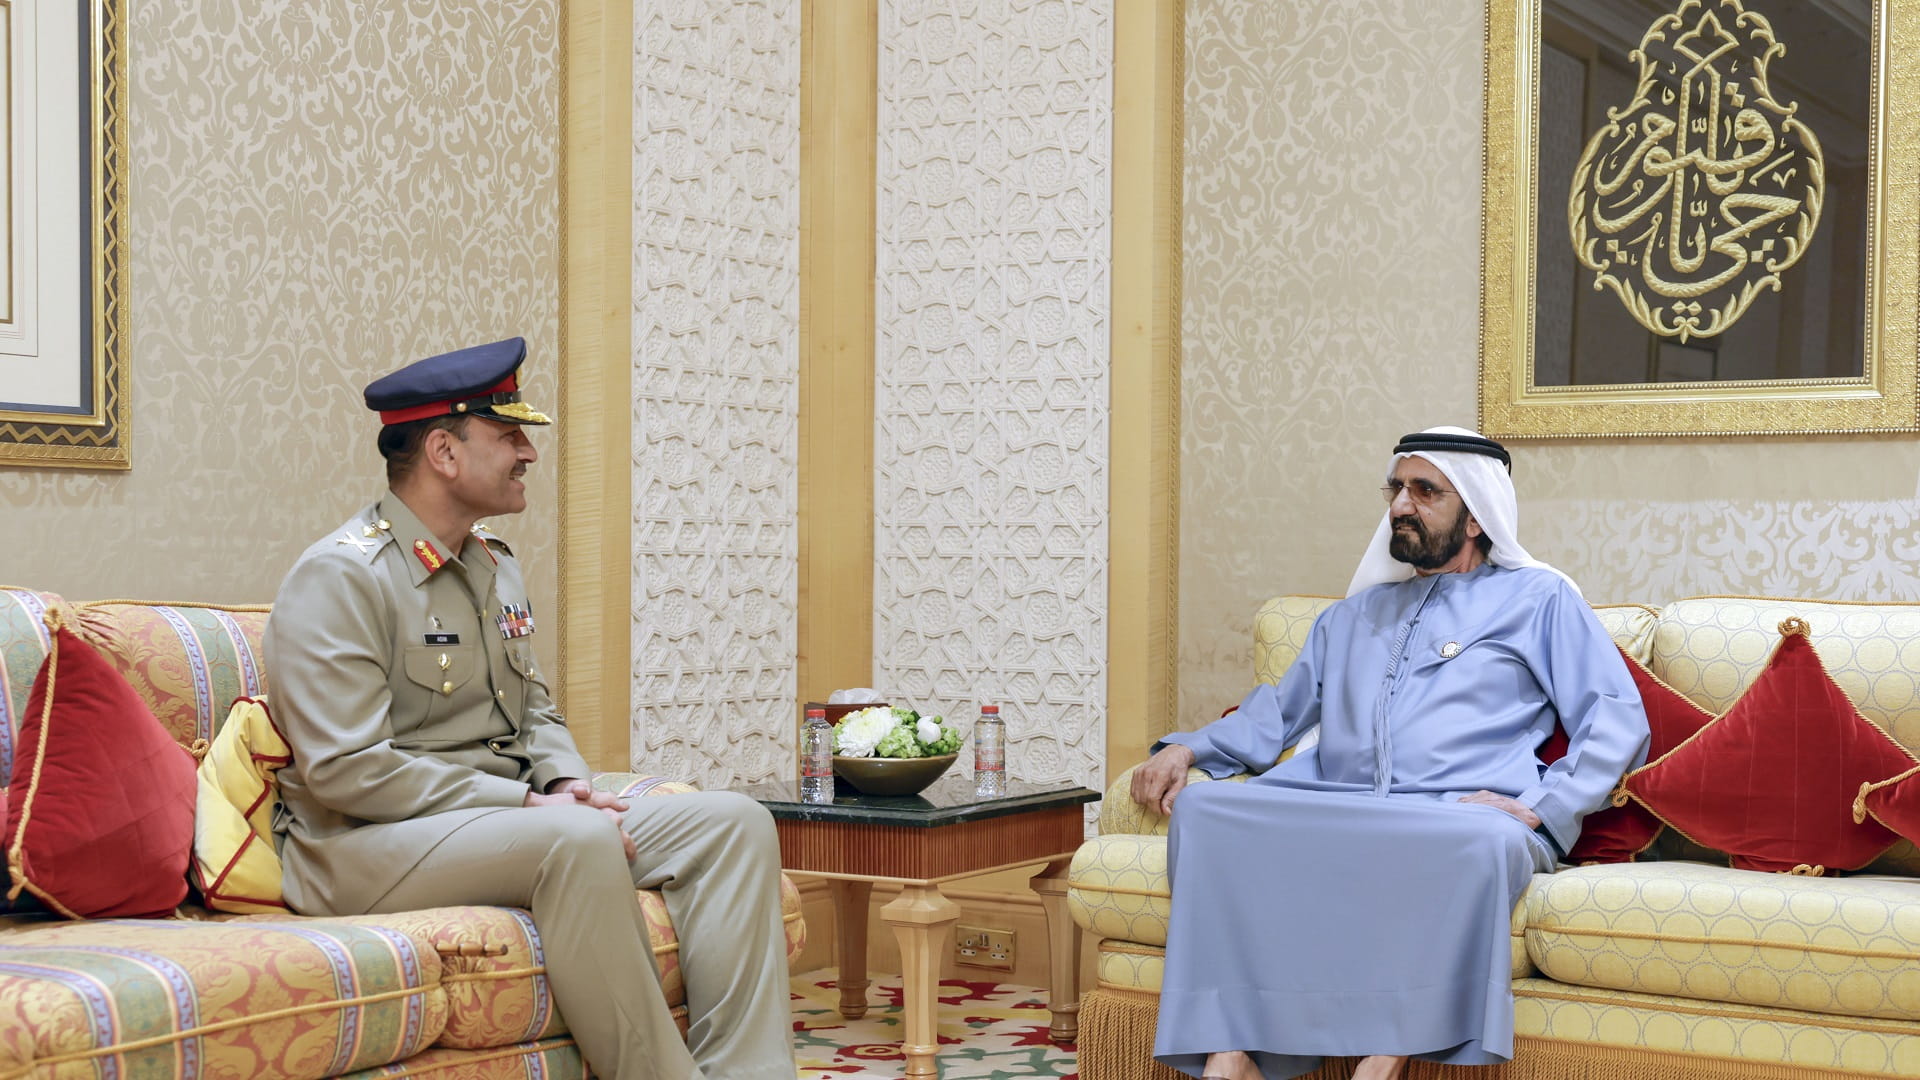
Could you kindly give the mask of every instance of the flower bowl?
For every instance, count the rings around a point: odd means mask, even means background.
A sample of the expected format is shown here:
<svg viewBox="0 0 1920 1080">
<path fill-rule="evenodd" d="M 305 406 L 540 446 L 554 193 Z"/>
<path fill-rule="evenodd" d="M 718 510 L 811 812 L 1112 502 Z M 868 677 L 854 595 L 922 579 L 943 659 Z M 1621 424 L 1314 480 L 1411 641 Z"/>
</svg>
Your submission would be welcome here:
<svg viewBox="0 0 1920 1080">
<path fill-rule="evenodd" d="M 945 773 L 958 757 L 957 752 L 942 755 L 914 758 L 870 757 L 833 755 L 833 772 L 862 794 L 892 796 L 918 794 Z"/>
</svg>

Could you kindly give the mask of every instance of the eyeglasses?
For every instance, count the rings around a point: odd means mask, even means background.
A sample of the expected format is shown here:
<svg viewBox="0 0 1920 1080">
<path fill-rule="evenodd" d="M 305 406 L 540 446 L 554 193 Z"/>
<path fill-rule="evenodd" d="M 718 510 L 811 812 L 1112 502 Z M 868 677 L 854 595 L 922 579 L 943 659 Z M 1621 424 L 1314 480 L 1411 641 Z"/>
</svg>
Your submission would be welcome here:
<svg viewBox="0 0 1920 1080">
<path fill-rule="evenodd" d="M 1452 489 L 1441 488 L 1424 479 L 1417 478 L 1410 481 L 1391 480 L 1380 489 L 1385 500 L 1391 505 L 1404 490 L 1415 503 L 1423 506 L 1430 505 L 1441 495 L 1456 494 Z"/>
</svg>

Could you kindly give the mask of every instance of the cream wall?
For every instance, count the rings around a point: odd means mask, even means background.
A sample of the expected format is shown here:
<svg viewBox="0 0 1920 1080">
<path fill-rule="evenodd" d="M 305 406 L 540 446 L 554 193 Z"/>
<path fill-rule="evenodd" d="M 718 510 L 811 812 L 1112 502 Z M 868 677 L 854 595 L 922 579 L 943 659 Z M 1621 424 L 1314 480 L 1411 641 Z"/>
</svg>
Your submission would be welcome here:
<svg viewBox="0 0 1920 1080">
<path fill-rule="evenodd" d="M 8 526 L 0 581 L 50 589 L 79 600 L 116 596 L 265 603 L 301 549 L 385 488 L 373 441 L 378 424 L 359 399 L 364 382 L 415 357 L 519 333 L 529 339 L 529 399 L 552 403 L 556 388 L 557 30 L 554 0 L 504 6 L 467 0 L 401 7 L 326 0 L 268 9 L 230 1 L 180 4 L 132 0 L 130 41 L 132 472 L 0 468 L 0 506 Z M 536 613 L 552 611 L 556 535 L 551 460 L 531 471 L 529 512 L 497 526 L 528 563 Z M 554 440 L 541 432 L 535 444 L 550 454 Z"/>
<path fill-rule="evenodd" d="M 1281 5 L 1255 0 L 1189 0 L 1187 46 L 1180 618 L 1180 726 L 1194 727 L 1240 697 L 1250 683 L 1250 616 L 1261 599 L 1280 592 L 1340 593 L 1377 518 L 1379 473 L 1397 435 L 1435 423 L 1476 424 L 1483 8 L 1480 0 L 1327 0 Z M 1707 591 L 1920 600 L 1920 441 L 1908 438 L 1518 443 L 1514 453 L 1524 541 L 1536 555 L 1568 571 L 1592 600 L 1658 602 Z"/>
</svg>

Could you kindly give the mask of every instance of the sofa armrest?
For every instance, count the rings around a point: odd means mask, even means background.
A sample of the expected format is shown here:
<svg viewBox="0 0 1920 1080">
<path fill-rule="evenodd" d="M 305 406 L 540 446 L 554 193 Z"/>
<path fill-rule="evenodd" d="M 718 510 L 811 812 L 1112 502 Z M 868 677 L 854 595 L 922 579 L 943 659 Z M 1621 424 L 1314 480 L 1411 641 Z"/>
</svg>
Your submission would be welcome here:
<svg viewBox="0 0 1920 1080">
<path fill-rule="evenodd" d="M 1168 819 L 1154 811 L 1149 810 L 1134 802 L 1130 794 L 1131 779 L 1139 764 L 1122 772 L 1109 787 L 1101 804 L 1098 830 L 1102 834 L 1128 834 L 1162 836 L 1168 833 Z M 1211 782 L 1214 778 L 1199 768 L 1189 768 L 1188 783 Z M 1239 774 L 1225 779 L 1230 782 L 1244 782 L 1250 774 Z"/>
<path fill-rule="evenodd" d="M 594 773 L 590 781 L 594 790 L 611 792 L 624 799 L 641 797 L 660 796 L 698 791 L 697 786 L 685 781 L 665 777 L 627 772 Z"/>
</svg>

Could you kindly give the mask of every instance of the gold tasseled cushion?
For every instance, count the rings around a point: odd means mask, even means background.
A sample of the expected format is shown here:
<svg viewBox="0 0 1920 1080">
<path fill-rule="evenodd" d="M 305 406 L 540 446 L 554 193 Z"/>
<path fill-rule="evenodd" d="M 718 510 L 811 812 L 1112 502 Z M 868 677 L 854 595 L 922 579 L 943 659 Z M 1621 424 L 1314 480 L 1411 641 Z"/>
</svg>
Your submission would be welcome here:
<svg viewBox="0 0 1920 1080">
<path fill-rule="evenodd" d="M 1573 868 L 1537 882 L 1527 899 L 1527 947 L 1533 962 L 1544 975 L 1567 984 L 1851 1017 L 1920 1020 L 1920 889 L 1911 881 L 1770 875 L 1691 863 L 1656 862 Z"/>
</svg>

